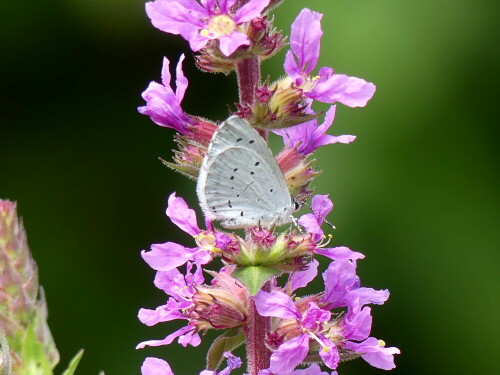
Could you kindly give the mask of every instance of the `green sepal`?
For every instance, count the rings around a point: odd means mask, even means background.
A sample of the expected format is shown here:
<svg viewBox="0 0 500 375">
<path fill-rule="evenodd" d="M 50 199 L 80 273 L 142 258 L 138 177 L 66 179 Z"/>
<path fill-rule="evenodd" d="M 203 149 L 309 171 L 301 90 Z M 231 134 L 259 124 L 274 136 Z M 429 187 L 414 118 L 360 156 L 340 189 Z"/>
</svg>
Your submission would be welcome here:
<svg viewBox="0 0 500 375">
<path fill-rule="evenodd" d="M 293 126 L 307 122 L 319 117 L 323 112 L 320 112 L 316 114 L 301 114 L 299 115 L 286 117 L 282 116 L 277 120 L 271 121 L 267 118 L 267 116 L 262 119 L 251 119 L 254 120 L 252 123 L 254 127 L 265 130 L 275 130 L 288 128 Z"/>
<path fill-rule="evenodd" d="M 281 271 L 277 270 L 276 268 L 264 266 L 246 266 L 244 267 L 240 267 L 235 270 L 232 275 L 234 277 L 243 283 L 247 287 L 249 291 L 251 296 L 257 294 L 265 282 L 272 277 L 278 275 Z"/>
<path fill-rule="evenodd" d="M 42 343 L 39 342 L 35 331 L 36 319 L 32 319 L 27 328 L 22 350 L 22 369 L 20 373 L 23 375 L 53 375 L 52 368 L 45 353 L 45 349 Z"/>
<path fill-rule="evenodd" d="M 243 343 L 245 339 L 242 329 L 235 328 L 227 331 L 214 340 L 207 354 L 207 369 L 215 371 L 221 364 L 223 359 L 223 355 L 225 352 L 232 351 Z"/>
<path fill-rule="evenodd" d="M 83 349 L 80 349 L 76 355 L 72 358 L 67 368 L 62 374 L 63 375 L 73 375 L 83 355 L 84 351 Z"/>
<path fill-rule="evenodd" d="M 197 176 L 198 176 L 199 168 L 196 167 L 187 163 L 179 164 L 169 162 L 161 158 L 158 158 L 163 164 L 164 165 L 175 171 L 192 180 L 196 180 Z"/>
</svg>

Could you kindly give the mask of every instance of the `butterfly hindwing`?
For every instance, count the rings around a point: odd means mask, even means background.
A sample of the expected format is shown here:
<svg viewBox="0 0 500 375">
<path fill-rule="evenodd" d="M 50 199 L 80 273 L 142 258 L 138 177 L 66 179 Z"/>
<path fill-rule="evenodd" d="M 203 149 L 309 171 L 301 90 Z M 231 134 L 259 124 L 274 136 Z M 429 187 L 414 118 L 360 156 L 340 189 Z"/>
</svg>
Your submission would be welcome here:
<svg viewBox="0 0 500 375">
<path fill-rule="evenodd" d="M 235 228 L 254 225 L 269 225 L 273 223 L 282 223 L 290 221 L 292 202 L 284 177 L 265 141 L 246 121 L 234 115 L 223 123 L 213 136 L 199 174 L 197 191 L 202 209 L 212 220 L 221 220 L 222 225 L 231 228 Z"/>
</svg>

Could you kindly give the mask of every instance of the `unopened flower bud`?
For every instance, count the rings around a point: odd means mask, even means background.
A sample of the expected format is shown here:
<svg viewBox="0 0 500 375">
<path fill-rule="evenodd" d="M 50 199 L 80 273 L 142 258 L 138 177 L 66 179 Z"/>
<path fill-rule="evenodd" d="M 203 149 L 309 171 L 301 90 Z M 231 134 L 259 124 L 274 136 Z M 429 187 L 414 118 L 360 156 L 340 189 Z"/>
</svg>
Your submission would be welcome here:
<svg viewBox="0 0 500 375">
<path fill-rule="evenodd" d="M 29 358 L 24 358 L 24 352 L 26 345 L 34 345 L 34 343 L 25 343 L 26 340 L 34 339 L 44 350 L 37 354 L 53 368 L 59 362 L 59 355 L 47 324 L 47 308 L 43 291 L 38 284 L 38 273 L 36 264 L 32 257 L 28 247 L 26 235 L 23 224 L 17 219 L 16 204 L 6 200 L 0 200 L 0 327 L 4 327 L 6 337 L 10 347 L 10 356 L 12 360 L 12 370 L 14 374 L 24 374 L 30 367 L 37 365 L 33 361 L 43 360 L 33 355 Z M 5 356 L 2 357 L 5 362 Z"/>
<path fill-rule="evenodd" d="M 192 298 L 195 305 L 192 311 L 190 318 L 197 322 L 197 328 L 200 330 L 205 330 L 210 328 L 223 329 L 238 327 L 245 324 L 248 313 L 247 307 L 248 291 L 240 282 L 224 272 L 219 273 L 208 271 L 214 278 L 214 282 L 212 286 L 201 285 L 196 288 L 196 291 Z"/>
</svg>

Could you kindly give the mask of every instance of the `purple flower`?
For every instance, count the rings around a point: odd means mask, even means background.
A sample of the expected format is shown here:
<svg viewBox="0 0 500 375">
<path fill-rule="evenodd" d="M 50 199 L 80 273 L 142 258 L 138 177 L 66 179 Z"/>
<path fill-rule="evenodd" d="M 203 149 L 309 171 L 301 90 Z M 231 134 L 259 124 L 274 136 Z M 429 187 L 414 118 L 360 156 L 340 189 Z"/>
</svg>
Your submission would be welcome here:
<svg viewBox="0 0 500 375">
<path fill-rule="evenodd" d="M 239 26 L 258 17 L 271 0 L 250 0 L 243 6 L 235 11 L 231 9 L 237 0 L 201 0 L 201 4 L 195 0 L 157 0 L 146 4 L 146 11 L 155 27 L 165 32 L 181 36 L 189 42 L 191 49 L 195 52 L 205 47 L 210 40 L 218 40 L 220 51 L 226 56 L 230 55 L 241 46 L 247 46 L 251 43 L 248 37 Z"/>
<path fill-rule="evenodd" d="M 175 192 L 168 198 L 168 206 L 166 212 L 171 221 L 184 231 L 197 239 L 198 247 L 192 248 L 188 248 L 172 242 L 168 242 L 161 244 L 153 244 L 150 251 L 142 251 L 141 254 L 143 258 L 150 267 L 158 271 L 169 271 L 182 265 L 189 261 L 193 261 L 199 265 L 206 264 L 212 259 L 213 235 L 202 232 L 197 225 L 196 216 L 195 212 L 187 206 L 186 202 L 181 198 L 176 197 Z"/>
<path fill-rule="evenodd" d="M 182 71 L 182 63 L 185 55 L 181 55 L 176 70 L 176 91 L 174 92 L 171 86 L 171 77 L 169 69 L 170 61 L 166 58 L 164 58 L 161 76 L 162 80 L 162 84 L 155 82 L 151 82 L 147 89 L 142 93 L 142 97 L 147 102 L 146 106 L 139 107 L 138 111 L 142 114 L 150 116 L 151 120 L 160 126 L 172 128 L 182 134 L 186 134 L 188 129 L 187 125 L 192 122 L 189 116 L 185 114 L 181 107 L 181 103 L 187 87 L 188 82 Z"/>
<path fill-rule="evenodd" d="M 204 280 L 201 267 L 197 267 L 196 271 L 192 273 L 192 264 L 188 262 L 186 272 L 186 276 L 176 269 L 165 271 L 161 271 L 157 272 L 154 282 L 156 287 L 162 290 L 171 297 L 165 305 L 160 306 L 153 310 L 141 308 L 138 315 L 140 321 L 144 324 L 151 326 L 160 322 L 164 322 L 179 319 L 187 319 L 183 312 L 193 306 L 192 298 L 195 292 L 196 285 L 202 284 Z"/>
<path fill-rule="evenodd" d="M 333 208 L 333 204 L 327 195 L 315 195 L 311 201 L 311 206 L 313 213 L 306 214 L 300 217 L 299 223 L 307 232 L 312 234 L 312 238 L 317 244 L 317 248 L 313 251 L 316 253 L 327 257 L 333 260 L 351 259 L 352 260 L 363 259 L 364 255 L 358 252 L 355 252 L 345 247 L 324 248 L 328 243 L 321 243 L 324 233 L 321 227 L 326 217 L 331 211 Z"/>
<path fill-rule="evenodd" d="M 322 125 L 318 125 L 318 119 L 314 119 L 298 125 L 283 129 L 273 131 L 277 134 L 283 137 L 284 144 L 288 148 L 296 147 L 298 153 L 304 156 L 306 156 L 312 153 L 321 146 L 329 144 L 340 143 L 347 144 L 353 142 L 356 137 L 352 135 L 346 135 L 336 136 L 325 134 L 333 122 L 335 115 L 336 107 L 332 105 L 326 114 Z M 312 100 L 309 100 L 308 106 L 305 110 L 305 113 L 310 114 L 315 114 L 310 108 Z"/>
<path fill-rule="evenodd" d="M 271 316 L 283 319 L 295 319 L 299 325 L 300 334 L 286 341 L 277 348 L 271 356 L 270 363 L 270 371 L 277 374 L 286 374 L 290 372 L 305 359 L 309 351 L 309 344 L 311 338 L 320 344 L 319 354 L 323 361 L 329 368 L 334 369 L 337 367 L 340 357 L 336 346 L 323 334 L 324 326 L 331 318 L 331 313 L 318 307 L 315 303 L 309 301 L 306 312 L 301 312 L 289 296 L 282 292 L 278 291 L 273 291 L 269 293 L 261 290 L 255 297 L 255 303 L 258 313 L 263 316 Z"/>
<path fill-rule="evenodd" d="M 292 25 L 290 41 L 291 50 L 286 55 L 284 66 L 285 71 L 295 84 L 304 91 L 305 96 L 318 101 L 328 103 L 339 102 L 350 107 L 364 107 L 375 91 L 375 85 L 359 78 L 333 73 L 333 69 L 323 66 L 319 71 L 318 77 L 310 77 L 309 75 L 315 68 L 319 57 L 320 43 L 322 35 L 321 22 L 322 14 L 307 9 L 303 9 Z"/>
<path fill-rule="evenodd" d="M 306 232 L 313 234 L 313 239 L 316 243 L 320 241 L 324 233 L 321 227 L 327 215 L 332 211 L 333 207 L 333 203 L 328 197 L 328 195 L 315 195 L 311 201 L 311 208 L 313 213 L 306 214 L 300 217 L 299 222 L 300 225 L 303 226 Z"/>
<path fill-rule="evenodd" d="M 371 288 L 360 287 L 360 280 L 356 273 L 356 261 L 339 259 L 332 262 L 323 274 L 325 286 L 325 291 L 321 303 L 324 306 L 329 308 L 346 307 L 350 308 L 348 313 L 358 313 L 365 304 L 383 304 L 389 297 L 389 290 L 375 290 Z"/>
</svg>

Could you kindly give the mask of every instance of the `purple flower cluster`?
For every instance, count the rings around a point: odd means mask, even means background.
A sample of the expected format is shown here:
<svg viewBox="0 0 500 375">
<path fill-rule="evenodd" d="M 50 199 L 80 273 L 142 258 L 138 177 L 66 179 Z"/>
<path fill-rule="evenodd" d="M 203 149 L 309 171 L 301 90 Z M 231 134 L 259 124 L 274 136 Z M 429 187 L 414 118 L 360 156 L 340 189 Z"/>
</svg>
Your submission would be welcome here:
<svg viewBox="0 0 500 375">
<path fill-rule="evenodd" d="M 248 356 L 248 375 L 336 375 L 340 361 L 361 357 L 372 366 L 386 370 L 394 368 L 394 355 L 400 351 L 371 336 L 372 317 L 370 305 L 381 305 L 389 298 L 389 291 L 362 287 L 356 272 L 357 261 L 365 256 L 344 246 L 329 247 L 333 235 L 324 235 L 323 226 L 334 205 L 327 195 L 313 195 L 309 185 L 319 173 L 310 157 L 320 146 L 337 143 L 349 144 L 356 139 L 353 135 L 334 136 L 327 133 L 334 121 L 337 102 L 349 107 L 364 107 L 375 93 L 375 86 L 365 80 L 336 73 L 329 67 L 321 67 L 315 77 L 311 75 L 319 60 L 322 15 L 304 8 L 292 24 L 288 51 L 284 63 L 285 77 L 274 82 L 255 81 L 246 87 L 254 101 L 242 101 L 236 105 L 238 115 L 265 134 L 271 131 L 283 138 L 283 149 L 276 157 L 291 196 L 299 202 L 311 197 L 311 212 L 300 216 L 295 224 L 283 230 L 275 227 L 248 226 L 239 232 L 224 230 L 206 218 L 204 228 L 200 229 L 195 211 L 174 193 L 168 198 L 166 214 L 175 225 L 194 239 L 192 248 L 172 242 L 151 245 L 150 251 L 142 251 L 142 258 L 156 273 L 154 285 L 166 294 L 166 302 L 154 309 L 141 308 L 138 315 L 141 322 L 149 326 L 176 320 L 183 320 L 186 325 L 162 339 L 144 341 L 136 347 L 169 345 L 176 340 L 183 346 L 199 346 L 203 332 L 214 330 L 222 332 L 209 349 L 206 368 L 199 375 L 227 375 L 242 366 L 242 360 L 230 353 L 240 345 L 259 346 L 261 353 L 268 353 L 268 358 L 258 361 Z M 146 4 L 146 11 L 154 26 L 167 33 L 181 35 L 195 52 L 198 66 L 207 71 L 230 73 L 233 69 L 241 79 L 248 61 L 258 62 L 270 56 L 283 47 L 281 32 L 274 29 L 267 11 L 281 4 L 282 0 L 156 0 Z M 178 148 L 172 161 L 163 163 L 194 180 L 217 128 L 216 123 L 184 112 L 181 105 L 189 82 L 182 71 L 183 54 L 176 67 L 175 90 L 171 84 L 170 61 L 164 58 L 160 84 L 152 81 L 142 95 L 147 104 L 137 109 L 160 126 L 175 129 Z M 298 298 L 295 293 L 317 277 L 320 263 L 314 258 L 318 255 L 328 258 L 329 264 L 323 272 L 324 292 Z M 162 359 L 147 357 L 141 368 L 143 375 L 173 375 L 170 365 Z M 331 104 L 322 121 L 312 107 L 315 101 Z M 262 321 L 259 343 L 248 327 L 258 320 Z M 205 266 L 217 259 L 223 263 L 219 271 L 208 270 Z"/>
</svg>

